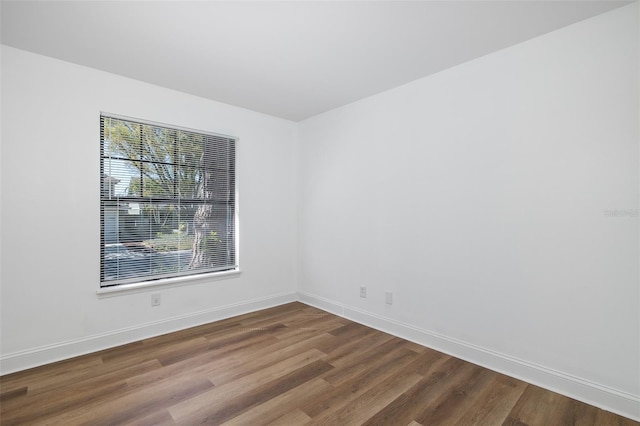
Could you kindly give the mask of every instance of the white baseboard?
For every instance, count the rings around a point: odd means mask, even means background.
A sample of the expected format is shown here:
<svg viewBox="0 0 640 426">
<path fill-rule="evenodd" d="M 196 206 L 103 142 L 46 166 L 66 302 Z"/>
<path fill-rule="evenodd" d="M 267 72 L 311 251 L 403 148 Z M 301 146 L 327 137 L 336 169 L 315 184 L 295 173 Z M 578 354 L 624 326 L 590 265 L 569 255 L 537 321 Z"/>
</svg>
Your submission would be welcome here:
<svg viewBox="0 0 640 426">
<path fill-rule="evenodd" d="M 423 329 L 361 310 L 325 298 L 299 291 L 299 300 L 304 303 L 362 324 L 456 357 L 575 399 L 640 422 L 640 395 L 635 395 L 614 389 L 558 371 L 523 360 L 499 353 Z"/>
<path fill-rule="evenodd" d="M 227 318 L 276 306 L 298 300 L 297 293 L 291 292 L 251 300 L 161 320 L 105 333 L 67 341 L 9 354 L 0 357 L 0 375 L 7 374 L 74 357 L 164 334 L 216 321 Z"/>
</svg>

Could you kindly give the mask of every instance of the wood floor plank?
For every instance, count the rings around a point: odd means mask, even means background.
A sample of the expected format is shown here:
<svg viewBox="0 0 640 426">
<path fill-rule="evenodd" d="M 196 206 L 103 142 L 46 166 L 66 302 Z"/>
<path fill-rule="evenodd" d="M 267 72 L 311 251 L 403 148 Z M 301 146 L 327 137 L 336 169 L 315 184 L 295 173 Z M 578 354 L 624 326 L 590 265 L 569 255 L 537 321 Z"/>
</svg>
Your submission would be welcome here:
<svg viewBox="0 0 640 426">
<path fill-rule="evenodd" d="M 242 327 L 232 334 L 209 340 L 208 350 L 215 350 L 219 353 L 222 354 L 236 349 L 254 345 L 260 346 L 261 343 L 269 340 L 275 342 L 276 340 L 273 334 L 286 326 L 281 324 L 277 324 L 268 327 L 254 328 Z"/>
<path fill-rule="evenodd" d="M 172 376 L 179 376 L 183 374 L 195 374 L 210 377 L 219 386 L 223 384 L 252 374 L 295 356 L 313 350 L 317 351 L 318 356 L 325 356 L 314 347 L 331 336 L 322 334 L 300 341 L 296 339 L 281 341 L 276 341 L 272 344 L 262 343 L 260 347 L 248 347 L 222 354 L 212 351 L 169 365 L 157 370 L 135 376 L 129 380 L 129 384 L 141 386 Z"/>
<path fill-rule="evenodd" d="M 351 400 L 339 409 L 328 413 L 318 417 L 312 417 L 311 425 L 358 425 L 363 423 L 375 415 L 378 411 L 396 398 L 419 381 L 422 377 L 416 374 L 402 371 L 384 380 L 379 386 L 373 387 L 361 395 Z"/>
<path fill-rule="evenodd" d="M 210 414 L 222 410 L 227 403 L 232 401 L 244 394 L 264 384 L 278 379 L 290 373 L 306 366 L 323 358 L 325 354 L 315 349 L 308 351 L 259 370 L 255 372 L 217 386 L 199 396 L 169 407 L 169 412 L 177 422 L 186 422 L 188 417 L 192 419 L 207 418 Z M 216 382 L 216 377 L 212 377 L 212 381 Z"/>
<path fill-rule="evenodd" d="M 127 375 L 133 373 L 130 371 L 123 371 L 118 378 L 112 374 L 86 379 L 70 385 L 66 383 L 57 388 L 51 388 L 46 391 L 37 392 L 25 394 L 23 398 L 14 398 L 3 402 L 2 410 L 5 417 L 11 417 L 14 412 L 21 412 L 30 407 L 31 414 L 38 413 L 54 413 L 79 404 L 84 403 L 111 393 L 120 392 L 127 387 L 126 382 Z M 58 395 L 64 395 L 64 398 L 50 398 L 53 391 Z"/>
<path fill-rule="evenodd" d="M 267 309 L 260 311 L 249 313 L 236 317 L 235 319 L 245 326 L 258 322 L 280 317 L 283 314 L 297 313 L 307 308 L 307 306 L 299 302 L 294 302 L 292 303 L 286 304 Z"/>
<path fill-rule="evenodd" d="M 125 422 L 127 426 L 151 426 L 149 425 L 158 426 L 172 426 L 176 424 L 172 417 L 165 409 L 163 409 L 143 417 Z"/>
<path fill-rule="evenodd" d="M 202 354 L 197 354 L 190 358 L 183 360 L 164 366 L 158 362 L 161 367 L 147 372 L 141 372 L 128 378 L 127 382 L 132 386 L 143 388 L 150 385 L 155 382 L 173 377 L 178 377 L 185 374 L 190 374 L 202 376 L 206 376 L 217 370 L 223 370 L 232 365 L 236 360 L 232 357 L 223 357 L 213 351 L 209 351 Z"/>
<path fill-rule="evenodd" d="M 285 415 L 291 414 L 291 407 L 296 407 L 312 401 L 318 398 L 323 394 L 330 393 L 333 387 L 322 378 L 316 378 L 289 390 L 264 402 L 224 423 L 224 425 L 232 425 L 237 426 L 270 424 L 277 421 L 282 422 Z M 298 409 L 298 413 L 303 414 L 307 421 L 311 418 Z M 300 415 L 295 414 L 296 417 Z"/>
<path fill-rule="evenodd" d="M 640 426 L 637 422 L 469 363 L 298 302 L 294 302 L 139 341 L 102 351 L 0 377 L 0 425 L 180 425 L 203 424 L 300 426 L 309 424 L 346 426 L 357 425 L 424 426 L 429 425 L 614 426 Z"/>
<path fill-rule="evenodd" d="M 317 360 L 282 377 L 267 383 L 242 395 L 233 402 L 225 407 L 222 419 L 229 419 L 236 416 L 239 413 L 244 413 L 247 409 L 255 407 L 298 387 L 332 369 L 333 367 L 322 360 Z"/>
<path fill-rule="evenodd" d="M 423 423 L 427 422 L 431 425 L 448 425 L 455 424 L 472 404 L 479 395 L 496 376 L 495 372 L 470 364 L 465 364 L 465 370 L 468 366 L 472 366 L 468 370 L 455 375 L 448 383 L 448 389 L 442 392 L 440 396 L 425 410 L 414 420 Z"/>
<path fill-rule="evenodd" d="M 457 426 L 472 425 L 497 425 L 503 423 L 523 393 L 527 385 L 526 383 L 503 375 L 498 375 L 492 384 L 483 392 L 479 396 L 475 402 L 464 414 L 457 422 Z"/>
<path fill-rule="evenodd" d="M 407 368 L 413 372 L 421 375 L 425 377 L 432 373 L 434 367 L 450 359 L 450 356 L 440 352 L 428 348 L 424 348 L 427 349 L 421 353 Z"/>
<path fill-rule="evenodd" d="M 269 426 L 293 426 L 291 425 L 300 426 L 304 426 L 310 422 L 311 418 L 299 409 L 296 409 L 284 415 L 272 422 L 268 423 Z"/>
<path fill-rule="evenodd" d="M 144 340 L 141 340 L 123 345 L 115 348 L 108 349 L 101 351 L 99 357 L 102 362 L 107 362 L 121 360 L 126 360 L 130 361 L 133 359 L 141 360 L 146 358 L 144 354 L 153 350 L 154 346 L 149 344 L 145 345 Z M 176 341 L 170 341 L 169 344 L 174 344 Z"/>
<path fill-rule="evenodd" d="M 248 377 L 252 377 L 256 375 L 262 376 L 265 372 L 284 364 L 288 364 L 290 360 L 301 359 L 305 359 L 305 355 L 312 354 L 311 358 L 314 360 L 326 357 L 326 354 L 314 348 L 310 348 L 305 344 L 276 351 L 272 351 L 262 356 L 255 356 L 249 353 L 237 358 L 235 362 L 223 369 L 217 369 L 209 375 L 212 381 L 219 386 L 233 381 L 244 380 Z"/>
<path fill-rule="evenodd" d="M 6 403 L 10 400 L 14 400 L 20 397 L 28 395 L 27 394 L 28 387 L 24 386 L 22 387 L 16 388 L 12 390 L 7 391 L 0 394 L 0 403 Z"/>
<path fill-rule="evenodd" d="M 173 380 L 167 380 L 153 384 L 145 388 L 144 392 L 133 390 L 126 390 L 119 395 L 104 401 L 97 400 L 85 405 L 81 408 L 73 411 L 69 411 L 53 417 L 53 421 L 68 425 L 83 424 L 89 424 L 93 426 L 123 424 L 134 421 L 153 414 L 175 403 L 193 398 L 214 387 L 212 383 L 205 378 L 188 376 Z"/>
<path fill-rule="evenodd" d="M 572 399 L 565 397 L 567 401 L 563 404 L 564 408 L 560 414 L 565 424 L 595 425 L 596 418 L 598 409 L 595 407 L 580 403 Z"/>
<path fill-rule="evenodd" d="M 317 377 L 333 367 L 322 360 L 316 360 L 285 375 L 253 388 L 232 398 L 227 398 L 224 404 L 209 405 L 202 407 L 196 412 L 189 412 L 186 416 L 177 415 L 171 410 L 172 415 L 178 422 L 186 424 L 220 424 L 234 417 L 283 393 L 300 385 L 309 380 Z"/>
<path fill-rule="evenodd" d="M 94 368 L 92 373 L 85 374 L 80 377 L 75 377 L 71 374 L 70 377 L 62 377 L 57 381 L 50 381 L 38 383 L 29 387 L 29 395 L 31 400 L 36 400 L 41 397 L 46 399 L 51 392 L 58 392 L 68 389 L 72 392 L 78 394 L 89 393 L 108 385 L 119 382 L 123 382 L 133 375 L 141 374 L 147 372 L 156 370 L 160 365 L 157 360 L 152 359 L 115 369 L 110 366 L 103 366 Z"/>
<path fill-rule="evenodd" d="M 361 324 L 353 322 L 349 322 L 343 326 L 331 332 L 331 334 L 337 337 L 346 337 L 350 339 L 354 339 L 358 337 L 366 335 L 371 333 L 372 329 Z"/>
<path fill-rule="evenodd" d="M 333 365 L 339 367 L 346 365 L 351 365 L 354 361 L 357 362 L 358 357 L 367 356 L 360 349 L 364 347 L 374 349 L 394 339 L 397 345 L 398 340 L 389 334 L 383 333 L 374 333 L 369 332 L 365 333 L 359 333 L 352 336 L 348 334 L 341 334 L 335 337 L 330 346 L 321 349 L 328 354 L 327 361 Z M 335 336 L 332 332 L 330 334 Z"/>
<path fill-rule="evenodd" d="M 325 380 L 334 385 L 337 385 L 360 373 L 369 369 L 371 363 L 393 351 L 403 350 L 408 351 L 401 344 L 401 339 L 396 338 L 392 338 L 381 344 L 371 347 L 371 350 L 365 351 L 354 351 L 351 356 L 341 358 L 340 360 L 334 360 L 331 356 L 330 352 L 325 360 L 337 368 L 324 376 Z"/>
<path fill-rule="evenodd" d="M 304 315 L 306 316 L 301 316 L 299 320 L 283 322 L 288 328 L 288 330 L 284 330 L 277 335 L 277 338 L 284 339 L 295 337 L 300 339 L 314 335 L 318 333 L 328 333 L 345 325 L 346 321 L 342 318 L 331 315 Z"/>
<path fill-rule="evenodd" d="M 28 389 L 43 387 L 50 383 L 58 383 L 62 381 L 72 381 L 79 378 L 90 376 L 95 369 L 102 367 L 103 363 L 100 356 L 92 355 L 86 355 L 68 360 L 58 362 L 44 366 L 31 369 L 3 376 L 1 383 L 3 392 L 27 386 Z"/>
<path fill-rule="evenodd" d="M 102 402 L 107 397 L 119 395 L 127 390 L 127 386 L 125 382 L 114 382 L 102 387 L 93 389 L 91 392 L 80 393 L 64 392 L 60 395 L 56 394 L 55 398 L 48 394 L 41 394 L 34 398 L 27 398 L 18 405 L 6 405 L 3 403 L 0 418 L 2 425 L 20 425 L 37 423 L 39 419 L 48 419 L 46 423 L 55 423 L 56 416 L 71 412 L 75 412 L 79 407 L 85 407 L 93 402 L 98 401 Z M 65 422 L 59 422 L 60 425 Z"/>
<path fill-rule="evenodd" d="M 561 426 L 565 424 L 565 411 L 568 407 L 568 398 L 552 392 L 549 392 L 537 386 L 528 385 L 521 397 L 514 407 L 509 416 L 510 421 L 515 421 L 516 424 L 520 423 L 525 424 L 543 424 L 551 426 Z"/>
<path fill-rule="evenodd" d="M 199 338 L 194 338 L 171 345 L 167 345 L 162 348 L 155 349 L 151 353 L 151 359 L 156 359 L 163 365 L 168 365 L 183 359 L 186 359 L 209 350 L 210 343 L 204 336 Z"/>
<path fill-rule="evenodd" d="M 390 377 L 396 374 L 412 361 L 415 356 L 413 352 L 403 348 L 399 348 L 398 352 L 391 353 L 380 359 L 370 366 L 371 368 L 334 387 L 333 390 L 305 403 L 300 404 L 298 407 L 311 417 L 319 417 L 323 415 L 339 409 L 343 407 L 355 398 L 360 396 L 370 389 L 377 386 L 382 386 L 382 383 Z"/>
<path fill-rule="evenodd" d="M 406 347 L 415 352 L 420 353 L 424 352 L 424 351 L 428 350 L 427 348 L 414 342 L 406 341 L 405 344 Z"/>
<path fill-rule="evenodd" d="M 431 364 L 429 370 L 426 370 L 424 375 L 418 375 L 422 378 L 416 384 L 392 401 L 383 407 L 370 419 L 366 423 L 372 425 L 387 424 L 390 422 L 397 422 L 397 424 L 406 424 L 414 420 L 423 412 L 426 407 L 434 401 L 447 390 L 447 378 L 464 367 L 465 363 L 459 359 L 449 357 L 442 358 L 437 362 Z M 412 369 L 404 369 L 402 370 L 416 374 Z"/>
</svg>

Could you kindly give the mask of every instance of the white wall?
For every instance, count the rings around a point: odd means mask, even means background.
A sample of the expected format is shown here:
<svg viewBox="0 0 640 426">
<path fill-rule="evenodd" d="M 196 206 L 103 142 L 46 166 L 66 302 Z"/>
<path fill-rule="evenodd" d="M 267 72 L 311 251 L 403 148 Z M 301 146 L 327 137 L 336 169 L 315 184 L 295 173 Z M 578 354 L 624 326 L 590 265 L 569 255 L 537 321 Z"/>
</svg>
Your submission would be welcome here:
<svg viewBox="0 0 640 426">
<path fill-rule="evenodd" d="M 297 241 L 295 224 L 297 212 L 295 193 L 295 123 L 252 112 L 3 46 L 2 51 L 2 271 L 1 339 L 2 368 L 5 372 L 118 343 L 295 299 L 296 277 L 295 253 Z M 235 136 L 239 137 L 238 172 L 240 215 L 240 264 L 242 272 L 238 278 L 200 282 L 185 286 L 158 289 L 110 297 L 98 297 L 95 292 L 99 287 L 99 115 L 103 111 Z M 162 294 L 162 306 L 150 308 L 150 292 Z"/>
<path fill-rule="evenodd" d="M 302 122 L 299 129 L 300 289 L 302 300 L 437 347 L 491 367 L 640 418 L 640 315 L 638 225 L 638 7 L 636 3 Z M 384 305 L 384 290 L 394 292 L 393 306 Z M 359 298 L 358 286 L 367 286 L 368 298 Z"/>
</svg>

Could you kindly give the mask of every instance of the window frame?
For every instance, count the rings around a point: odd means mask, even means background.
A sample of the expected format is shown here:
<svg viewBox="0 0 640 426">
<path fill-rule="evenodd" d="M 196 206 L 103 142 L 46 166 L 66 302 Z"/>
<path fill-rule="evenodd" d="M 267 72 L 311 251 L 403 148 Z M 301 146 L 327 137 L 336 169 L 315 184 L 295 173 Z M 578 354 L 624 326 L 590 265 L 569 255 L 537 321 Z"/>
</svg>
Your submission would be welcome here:
<svg viewBox="0 0 640 426">
<path fill-rule="evenodd" d="M 105 112 L 101 111 L 99 117 L 100 131 L 99 156 L 100 160 L 99 199 L 100 207 L 99 211 L 100 219 L 100 265 L 98 294 L 133 291 L 150 287 L 184 285 L 196 281 L 224 279 L 236 276 L 240 273 L 239 250 L 240 235 L 239 230 L 238 168 L 238 146 L 239 138 L 234 136 L 138 118 Z M 233 252 L 233 261 L 231 267 L 223 267 L 219 270 L 206 269 L 189 273 L 167 274 L 157 274 L 118 280 L 110 285 L 110 281 L 104 281 L 105 233 L 105 224 L 104 167 L 105 163 L 104 142 L 102 123 L 105 118 L 132 122 L 143 125 L 168 129 L 174 131 L 182 131 L 217 138 L 229 139 L 232 143 L 233 191 L 233 233 L 233 239 L 231 243 Z M 159 200 L 168 203 L 180 200 L 182 198 L 175 198 L 170 200 Z M 134 197 L 124 197 L 133 202 Z M 199 202 L 201 204 L 213 205 L 213 203 Z M 145 197 L 140 196 L 139 200 L 144 201 Z M 153 201 L 153 196 L 148 198 Z"/>
</svg>

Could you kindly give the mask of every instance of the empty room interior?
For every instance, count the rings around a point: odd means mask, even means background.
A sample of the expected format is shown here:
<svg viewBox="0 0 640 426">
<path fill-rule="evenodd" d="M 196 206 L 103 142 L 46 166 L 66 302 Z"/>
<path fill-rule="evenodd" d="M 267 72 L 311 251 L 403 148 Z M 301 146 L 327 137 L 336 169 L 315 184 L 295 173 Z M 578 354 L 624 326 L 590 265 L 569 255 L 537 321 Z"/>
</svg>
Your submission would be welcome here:
<svg viewBox="0 0 640 426">
<path fill-rule="evenodd" d="M 640 9 L 638 1 L 1 1 L 0 424 L 190 424 L 569 425 L 639 424 L 640 418 Z"/>
</svg>

